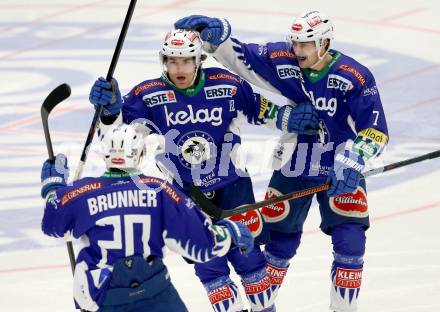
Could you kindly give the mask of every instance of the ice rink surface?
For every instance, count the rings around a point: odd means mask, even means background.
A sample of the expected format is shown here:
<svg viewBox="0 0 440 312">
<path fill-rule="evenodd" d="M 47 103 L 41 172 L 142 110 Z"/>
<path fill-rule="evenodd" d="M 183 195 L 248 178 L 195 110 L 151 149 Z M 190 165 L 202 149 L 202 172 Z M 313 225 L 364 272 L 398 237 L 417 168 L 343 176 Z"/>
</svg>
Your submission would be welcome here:
<svg viewBox="0 0 440 312">
<path fill-rule="evenodd" d="M 40 196 L 40 167 L 47 155 L 39 113 L 42 101 L 53 88 L 65 81 L 72 86 L 72 96 L 51 114 L 50 120 L 55 152 L 68 153 L 73 173 L 78 161 L 93 113 L 92 107 L 88 102 L 88 92 L 95 78 L 106 74 L 129 1 L 91 0 L 61 1 L 50 0 L 16 1 L 1 0 L 0 5 L 0 169 L 0 311 L 34 312 L 51 311 L 73 311 L 71 274 L 65 244 L 43 236 L 40 230 L 43 202 Z M 286 1 L 275 0 L 269 1 L 149 1 L 139 0 L 115 74 L 123 92 L 145 79 L 159 76 L 162 70 L 157 57 L 161 39 L 175 20 L 189 14 L 199 14 L 227 17 L 230 21 L 234 32 L 242 41 L 259 43 L 283 40 L 293 17 L 307 9 L 320 9 L 333 18 L 336 30 L 334 48 L 352 56 L 371 69 L 376 78 L 388 120 L 391 140 L 388 149 L 377 165 L 389 163 L 440 149 L 440 1 Z M 368 179 L 371 227 L 368 232 L 363 283 L 359 303 L 361 312 L 382 311 L 431 312 L 440 310 L 440 159 L 417 164 Z M 317 205 L 312 205 L 302 243 L 277 299 L 277 311 L 299 312 L 326 311 L 329 303 L 329 272 L 332 259 L 330 238 L 319 232 L 319 216 Z M 257 199 L 261 200 L 271 174 L 266 164 L 277 133 L 263 128 L 243 126 L 244 144 L 248 152 L 248 166 L 253 175 Z M 193 268 L 173 253 L 166 258 L 172 278 L 190 311 L 211 311 L 203 288 L 193 273 Z M 98 175 L 103 168 L 96 153 L 96 148 L 92 148 L 84 175 Z M 277 102 L 283 99 L 266 94 Z M 268 155 L 261 155 L 262 146 Z M 207 65 L 216 65 L 211 59 Z"/>
</svg>

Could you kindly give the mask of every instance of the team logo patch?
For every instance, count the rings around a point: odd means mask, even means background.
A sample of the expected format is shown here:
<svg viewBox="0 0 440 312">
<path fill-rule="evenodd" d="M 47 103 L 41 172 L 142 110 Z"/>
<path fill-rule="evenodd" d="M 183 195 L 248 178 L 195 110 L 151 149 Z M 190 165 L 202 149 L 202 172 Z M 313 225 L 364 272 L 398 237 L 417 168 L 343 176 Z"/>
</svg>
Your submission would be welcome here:
<svg viewBox="0 0 440 312">
<path fill-rule="evenodd" d="M 294 54 L 286 50 L 274 50 L 276 51 L 272 51 L 269 55 L 269 58 L 272 59 L 278 59 L 283 58 L 294 59 L 296 58 Z"/>
<path fill-rule="evenodd" d="M 277 65 L 276 67 L 279 78 L 282 79 L 294 78 L 302 80 L 303 79 L 302 76 L 300 68 L 298 66 L 288 65 Z"/>
<path fill-rule="evenodd" d="M 270 288 L 271 285 L 270 278 L 267 276 L 260 281 L 256 283 L 243 283 L 244 288 L 247 295 L 256 295 L 261 293 L 265 291 Z"/>
<path fill-rule="evenodd" d="M 287 272 L 287 268 L 282 268 L 274 266 L 268 263 L 267 262 L 266 270 L 269 277 L 272 285 L 281 285 Z"/>
<path fill-rule="evenodd" d="M 319 16 L 314 16 L 310 18 L 307 21 L 307 22 L 312 28 L 318 25 L 323 22 Z"/>
<path fill-rule="evenodd" d="M 336 268 L 335 286 L 346 288 L 354 289 L 359 288 L 361 287 L 362 279 L 362 274 L 363 270 L 361 269 L 351 270 L 353 269 Z"/>
<path fill-rule="evenodd" d="M 208 292 L 208 296 L 210 301 L 212 305 L 216 304 L 222 301 L 228 300 L 233 298 L 233 294 L 229 286 L 230 285 L 225 285 L 221 287 Z"/>
<path fill-rule="evenodd" d="M 334 98 L 319 97 L 315 98 L 313 91 L 308 92 L 306 90 L 305 93 L 309 95 L 308 96 L 313 104 L 316 110 L 328 112 L 326 113 L 331 117 L 332 117 L 336 114 L 337 110 L 338 103 L 337 102 L 337 98 L 332 97 Z M 303 90 L 305 90 L 304 87 Z"/>
<path fill-rule="evenodd" d="M 332 74 L 328 74 L 327 84 L 327 88 L 331 88 L 340 90 L 344 92 L 351 90 L 353 87 L 352 82 L 347 79 L 341 76 Z"/>
<path fill-rule="evenodd" d="M 142 99 L 147 106 L 151 107 L 163 104 L 170 103 L 175 103 L 176 101 L 176 97 L 174 91 L 170 90 L 166 91 L 159 91 L 148 94 L 143 96 Z"/>
<path fill-rule="evenodd" d="M 204 192 L 204 194 L 206 197 L 206 198 L 210 199 L 210 200 L 214 198 L 216 193 L 215 193 L 214 189 L 213 191 L 210 191 Z"/>
<path fill-rule="evenodd" d="M 164 109 L 166 120 L 167 126 L 184 125 L 190 123 L 194 124 L 197 123 L 210 123 L 214 126 L 218 126 L 222 124 L 222 107 L 217 107 L 203 108 L 196 110 L 194 110 L 193 106 L 190 104 L 186 106 L 188 110 L 181 108 L 177 111 L 175 106 L 174 109 L 175 111 L 169 111 L 165 104 Z"/>
<path fill-rule="evenodd" d="M 259 211 L 257 210 L 252 210 L 245 213 L 236 215 L 229 217 L 229 219 L 236 222 L 240 222 L 246 225 L 252 234 L 254 238 L 261 234 L 263 227 L 263 222 L 262 217 Z"/>
<path fill-rule="evenodd" d="M 225 79 L 226 80 L 230 80 L 235 82 L 240 83 L 240 80 L 236 77 L 230 74 L 222 73 L 216 73 L 218 74 L 209 75 L 208 78 L 210 80 L 221 80 Z"/>
<path fill-rule="evenodd" d="M 58 205 L 60 202 L 60 200 L 59 200 L 56 192 L 51 192 L 53 193 L 49 193 L 49 195 L 47 199 L 47 201 L 51 203 L 51 204 L 55 210 L 58 209 Z"/>
<path fill-rule="evenodd" d="M 194 42 L 199 36 L 197 32 L 191 31 L 187 36 L 191 42 Z"/>
<path fill-rule="evenodd" d="M 179 155 L 179 160 L 185 167 L 190 168 L 194 165 L 200 165 L 207 160 L 214 157 L 215 148 L 213 139 L 208 133 L 201 131 L 192 131 L 182 136 L 177 143 L 180 152 Z"/>
<path fill-rule="evenodd" d="M 362 91 L 362 96 L 373 96 L 377 94 L 378 94 L 378 89 L 376 85 L 373 86 L 369 88 L 365 88 L 363 92 Z"/>
<path fill-rule="evenodd" d="M 366 128 L 358 133 L 358 135 L 363 136 L 369 139 L 374 142 L 378 143 L 381 147 L 385 146 L 388 140 L 388 136 L 382 132 L 376 129 L 372 128 Z"/>
<path fill-rule="evenodd" d="M 272 223 L 280 221 L 286 218 L 290 211 L 290 205 L 288 201 L 279 202 L 268 206 L 266 206 L 261 209 L 261 213 L 265 221 L 269 223 Z M 281 192 L 274 188 L 270 187 L 269 186 L 265 196 L 265 200 L 274 198 L 283 195 Z"/>
<path fill-rule="evenodd" d="M 92 191 L 97 190 L 103 187 L 103 183 L 99 182 L 95 182 L 97 183 L 92 183 L 86 184 L 78 188 L 76 188 L 64 194 L 61 199 L 61 205 L 63 206 L 65 205 L 76 198 L 84 194 Z"/>
<path fill-rule="evenodd" d="M 206 98 L 209 99 L 228 98 L 232 97 L 236 94 L 237 90 L 237 87 L 230 85 L 217 85 L 215 86 L 205 87 L 204 89 Z"/>
<path fill-rule="evenodd" d="M 337 214 L 348 217 L 352 217 L 363 218 L 369 216 L 366 194 L 364 190 L 361 186 L 359 186 L 354 193 L 344 194 L 334 197 L 330 197 L 330 209 Z"/>
<path fill-rule="evenodd" d="M 363 75 L 358 71 L 354 68 L 350 66 L 345 64 L 342 64 L 338 67 L 341 69 L 350 73 L 359 81 L 362 86 L 364 85 L 366 81 Z"/>
<path fill-rule="evenodd" d="M 169 185 L 163 180 L 153 177 L 147 177 L 145 178 L 140 178 L 139 177 L 138 182 L 146 185 L 151 184 L 158 184 L 172 200 L 179 204 L 180 200 L 180 197 L 176 191 Z"/>
<path fill-rule="evenodd" d="M 184 43 L 184 41 L 180 39 L 172 39 L 171 42 L 172 45 L 177 46 L 182 46 Z"/>
<path fill-rule="evenodd" d="M 296 23 L 294 24 L 293 24 L 291 28 L 292 28 L 293 31 L 301 31 L 303 28 L 301 24 Z"/>
<path fill-rule="evenodd" d="M 137 96 L 142 92 L 150 89 L 156 87 L 163 87 L 167 86 L 164 82 L 160 81 L 153 81 L 139 86 L 132 92 Z"/>
</svg>

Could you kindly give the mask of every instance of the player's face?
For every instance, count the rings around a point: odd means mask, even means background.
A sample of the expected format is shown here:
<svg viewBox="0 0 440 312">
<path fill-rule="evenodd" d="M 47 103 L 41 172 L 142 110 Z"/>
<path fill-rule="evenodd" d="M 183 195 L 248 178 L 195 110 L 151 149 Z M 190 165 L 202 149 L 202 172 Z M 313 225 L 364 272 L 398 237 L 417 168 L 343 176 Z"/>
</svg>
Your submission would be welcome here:
<svg viewBox="0 0 440 312">
<path fill-rule="evenodd" d="M 307 69 L 305 68 L 310 68 L 315 64 L 318 62 L 318 56 L 316 47 L 314 41 L 306 42 L 297 42 L 293 41 L 292 44 L 293 51 L 297 58 L 300 68 Z"/>
<path fill-rule="evenodd" d="M 187 88 L 191 86 L 194 80 L 196 73 L 196 69 L 195 62 L 193 57 L 168 57 L 165 66 L 166 66 L 169 78 L 178 88 L 183 89 Z"/>
</svg>

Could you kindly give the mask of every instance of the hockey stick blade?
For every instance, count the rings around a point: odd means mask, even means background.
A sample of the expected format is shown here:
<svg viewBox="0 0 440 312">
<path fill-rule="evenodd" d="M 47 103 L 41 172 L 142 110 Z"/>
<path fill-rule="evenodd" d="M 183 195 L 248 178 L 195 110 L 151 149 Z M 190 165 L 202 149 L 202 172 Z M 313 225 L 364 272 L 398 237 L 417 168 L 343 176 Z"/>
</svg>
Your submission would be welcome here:
<svg viewBox="0 0 440 312">
<path fill-rule="evenodd" d="M 49 115 L 54 108 L 60 103 L 69 97 L 71 93 L 71 87 L 65 83 L 60 85 L 53 90 L 51 92 L 46 98 L 43 103 L 41 107 L 41 115 L 46 143 L 49 157 L 49 159 L 54 160 L 54 156 L 52 144 L 49 130 L 48 119 Z"/>
</svg>

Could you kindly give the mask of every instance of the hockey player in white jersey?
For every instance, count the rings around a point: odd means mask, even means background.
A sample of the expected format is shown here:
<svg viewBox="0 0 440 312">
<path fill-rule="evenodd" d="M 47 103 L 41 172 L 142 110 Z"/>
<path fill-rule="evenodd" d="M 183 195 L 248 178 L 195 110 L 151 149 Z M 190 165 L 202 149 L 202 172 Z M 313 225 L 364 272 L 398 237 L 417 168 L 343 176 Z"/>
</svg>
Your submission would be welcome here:
<svg viewBox="0 0 440 312">
<path fill-rule="evenodd" d="M 76 181 L 70 186 L 66 185 L 68 173 L 67 160 L 64 155 L 58 155 L 54 163 L 48 160 L 44 163 L 41 174 L 42 184 L 41 196 L 47 200 L 41 227 L 45 234 L 56 237 L 63 237 L 69 234 L 79 241 L 80 245 L 74 277 L 74 298 L 76 307 L 89 311 L 110 312 L 183 312 L 188 311 L 171 282 L 169 274 L 162 260 L 164 246 L 195 262 L 205 262 L 224 255 L 231 249 L 239 248 L 243 253 L 253 250 L 253 238 L 246 226 L 226 219 L 213 224 L 207 216 L 202 213 L 192 200 L 171 185 L 160 179 L 140 174 L 137 168 L 145 152 L 144 137 L 142 131 L 131 125 L 120 124 L 111 128 L 103 138 L 103 156 L 108 170 L 100 177 L 96 178 L 87 177 Z"/>
<path fill-rule="evenodd" d="M 231 24 L 225 19 L 195 15 L 183 18 L 175 23 L 175 28 L 199 30 L 206 47 L 220 63 L 252 83 L 273 92 L 279 93 L 298 103 L 308 98 L 314 105 L 320 118 L 318 135 L 284 135 L 274 154 L 275 169 L 266 196 L 273 197 L 307 188 L 328 181 L 331 185 L 329 191 L 316 194 L 322 220 L 320 227 L 324 233 L 331 236 L 334 255 L 330 273 L 331 281 L 330 293 L 331 299 L 330 309 L 339 312 L 357 311 L 357 300 L 361 288 L 366 238 L 365 233 L 369 226 L 369 216 L 365 182 L 361 173 L 366 161 L 379 155 L 388 141 L 387 125 L 377 86 L 370 70 L 352 58 L 332 48 L 334 26 L 331 20 L 323 13 L 316 11 L 309 11 L 303 13 L 292 22 L 286 41 L 262 44 L 244 43 L 231 35 Z M 262 212 L 272 240 L 264 247 L 274 294 L 278 290 L 300 243 L 303 226 L 314 195 L 311 195 L 262 208 Z"/>
</svg>

